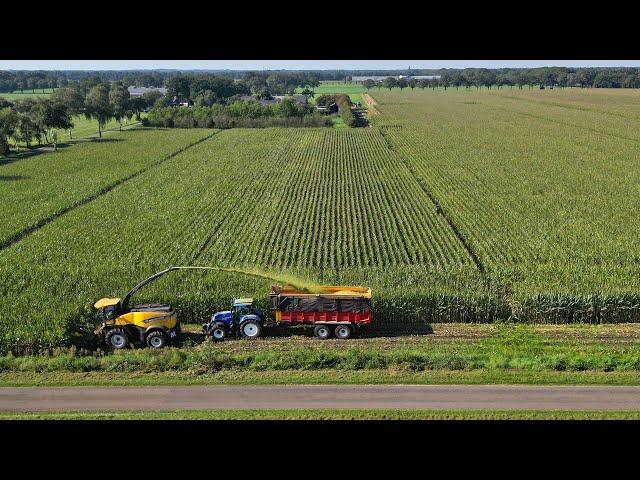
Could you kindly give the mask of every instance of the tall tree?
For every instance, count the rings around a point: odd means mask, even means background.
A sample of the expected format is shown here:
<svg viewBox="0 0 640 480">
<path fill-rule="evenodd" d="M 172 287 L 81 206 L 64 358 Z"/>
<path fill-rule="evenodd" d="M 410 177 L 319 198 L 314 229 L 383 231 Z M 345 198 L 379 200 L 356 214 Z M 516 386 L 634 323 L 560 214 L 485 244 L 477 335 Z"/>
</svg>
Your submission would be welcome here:
<svg viewBox="0 0 640 480">
<path fill-rule="evenodd" d="M 18 119 L 17 124 L 17 129 L 14 135 L 14 137 L 25 143 L 26 147 L 29 148 L 31 147 L 31 141 L 37 128 L 37 127 L 32 120 L 29 114 L 25 112 L 19 112 L 18 110 L 17 115 Z"/>
<path fill-rule="evenodd" d="M 128 89 L 119 83 L 114 83 L 109 90 L 109 101 L 113 115 L 113 116 L 119 124 L 119 130 L 122 131 L 122 120 L 131 112 L 130 103 L 130 95 Z"/>
<path fill-rule="evenodd" d="M 68 114 L 71 117 L 80 115 L 84 113 L 85 101 L 84 93 L 78 84 L 75 83 L 71 86 L 63 88 L 59 88 L 52 94 L 51 99 L 55 104 L 60 104 L 66 106 Z M 72 139 L 72 133 L 73 123 L 71 120 L 68 130 L 69 139 Z"/>
<path fill-rule="evenodd" d="M 9 154 L 9 146 L 8 139 L 14 135 L 18 125 L 18 119 L 15 111 L 11 107 L 7 106 L 0 109 L 0 155 L 5 156 Z"/>
<path fill-rule="evenodd" d="M 165 86 L 167 89 L 167 96 L 171 98 L 175 96 L 182 97 L 186 99 L 190 98 L 190 84 L 189 79 L 180 75 L 175 76 L 170 78 L 166 80 Z"/>
<path fill-rule="evenodd" d="M 69 112 L 68 107 L 63 104 L 51 101 L 48 101 L 44 104 L 45 110 L 44 124 L 47 130 L 51 131 L 52 137 L 53 140 L 53 134 L 56 133 L 56 129 L 71 129 L 73 126 Z M 56 136 L 56 142 L 57 140 L 57 133 Z"/>
<path fill-rule="evenodd" d="M 394 77 L 388 77 L 384 79 L 383 84 L 383 85 L 391 91 L 391 89 L 397 86 L 397 79 Z"/>
<path fill-rule="evenodd" d="M 447 72 L 446 71 L 441 74 L 439 81 L 439 84 L 444 87 L 445 92 L 447 89 L 451 84 L 451 75 Z"/>
<path fill-rule="evenodd" d="M 89 119 L 93 119 L 97 120 L 99 137 L 102 137 L 102 129 L 109 119 L 113 117 L 113 112 L 111 104 L 109 100 L 109 87 L 105 84 L 100 84 L 91 88 L 87 94 L 85 102 L 85 116 Z"/>
<path fill-rule="evenodd" d="M 36 139 L 40 146 L 42 143 L 42 138 L 46 131 L 45 122 L 46 107 L 44 99 L 29 98 L 15 102 L 14 106 L 18 115 L 19 123 L 20 138 L 29 148 L 31 143 L 32 137 Z"/>
<path fill-rule="evenodd" d="M 370 79 L 366 79 L 363 83 L 363 86 L 368 90 L 374 87 L 376 83 L 374 80 Z"/>
</svg>

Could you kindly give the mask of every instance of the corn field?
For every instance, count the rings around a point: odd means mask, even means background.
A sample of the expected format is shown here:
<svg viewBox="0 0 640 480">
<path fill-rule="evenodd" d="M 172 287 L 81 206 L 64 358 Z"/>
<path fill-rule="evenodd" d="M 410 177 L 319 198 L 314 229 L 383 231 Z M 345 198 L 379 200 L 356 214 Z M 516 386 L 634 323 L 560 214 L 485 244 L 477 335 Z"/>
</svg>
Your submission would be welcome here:
<svg viewBox="0 0 640 480">
<path fill-rule="evenodd" d="M 74 342 L 94 300 L 108 295 L 120 296 L 145 277 L 170 265 L 198 265 L 236 268 L 293 276 L 315 284 L 361 284 L 373 288 L 376 328 L 382 332 L 422 332 L 433 322 L 640 322 L 638 184 L 640 111 L 627 96 L 604 102 L 595 91 L 590 95 L 536 92 L 375 91 L 379 112 L 368 129 L 330 129 L 134 130 L 112 135 L 113 142 L 90 142 L 0 165 L 0 217 L 0 350 L 27 351 Z M 173 273 L 144 289 L 135 300 L 172 302 L 185 322 L 203 322 L 214 310 L 227 307 L 234 296 L 254 296 L 265 309 L 270 281 L 228 272 L 188 272 Z"/>
</svg>

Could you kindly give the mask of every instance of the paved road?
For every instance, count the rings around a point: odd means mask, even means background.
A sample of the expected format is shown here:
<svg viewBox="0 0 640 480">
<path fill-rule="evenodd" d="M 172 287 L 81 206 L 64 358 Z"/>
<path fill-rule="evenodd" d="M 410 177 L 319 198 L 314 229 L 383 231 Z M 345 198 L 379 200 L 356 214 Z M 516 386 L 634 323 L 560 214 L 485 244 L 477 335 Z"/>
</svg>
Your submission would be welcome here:
<svg viewBox="0 0 640 480">
<path fill-rule="evenodd" d="M 640 387 L 578 386 L 499 386 L 481 385 L 477 386 L 359 385 L 297 385 L 281 386 L 268 386 L 136 387 L 0 387 L 0 412 L 38 411 L 64 411 L 167 410 L 184 409 L 188 410 L 239 409 L 351 408 L 364 409 L 386 408 L 403 409 L 525 409 L 548 410 L 640 410 Z"/>
</svg>

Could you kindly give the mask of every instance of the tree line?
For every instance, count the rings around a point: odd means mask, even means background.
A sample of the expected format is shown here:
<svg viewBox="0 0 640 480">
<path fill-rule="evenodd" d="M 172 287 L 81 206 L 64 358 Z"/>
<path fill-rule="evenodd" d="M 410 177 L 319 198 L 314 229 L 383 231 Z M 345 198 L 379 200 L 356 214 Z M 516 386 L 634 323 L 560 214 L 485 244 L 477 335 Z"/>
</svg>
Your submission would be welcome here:
<svg viewBox="0 0 640 480">
<path fill-rule="evenodd" d="M 237 75 L 232 75 L 227 72 L 219 73 L 200 73 L 164 72 L 157 71 L 125 72 L 110 71 L 104 72 L 86 72 L 0 71 L 0 92 L 4 93 L 17 91 L 32 92 L 36 90 L 62 88 L 76 84 L 94 86 L 100 83 L 121 82 L 124 86 L 149 87 L 166 87 L 173 94 L 195 101 L 200 95 L 208 90 L 215 91 L 223 89 L 230 96 L 234 94 L 254 94 L 265 98 L 278 94 L 293 94 L 297 87 L 308 87 L 313 88 L 319 85 L 320 80 L 317 74 L 306 72 L 237 72 Z"/>
<path fill-rule="evenodd" d="M 237 100 L 226 103 L 218 103 L 210 105 L 199 105 L 188 108 L 177 108 L 162 106 L 162 100 L 158 102 L 143 121 L 143 125 L 172 128 L 219 128 L 223 129 L 240 127 L 245 128 L 286 127 L 318 127 L 331 125 L 330 120 L 320 115 L 312 106 L 298 104 L 290 99 L 286 98 L 279 103 L 264 105 L 254 100 L 245 101 Z"/>
<path fill-rule="evenodd" d="M 281 95 L 294 94 L 298 87 L 306 89 L 309 93 L 321 83 L 314 75 L 303 73 L 284 73 L 246 72 L 245 76 L 240 81 L 232 78 L 208 74 L 198 74 L 176 75 L 166 80 L 167 96 L 171 98 L 175 96 L 187 100 L 191 103 L 200 106 L 209 106 L 219 103 L 228 103 L 237 99 L 242 96 L 251 95 L 258 99 L 272 99 L 274 95 Z"/>
<path fill-rule="evenodd" d="M 108 120 L 114 119 L 119 122 L 121 130 L 123 119 L 140 118 L 141 112 L 155 104 L 162 95 L 154 91 L 148 92 L 138 97 L 131 97 L 128 90 L 121 82 L 101 83 L 92 86 L 90 82 L 75 82 L 71 86 L 59 88 L 48 97 L 28 98 L 11 102 L 0 97 L 0 155 L 7 155 L 10 150 L 10 140 L 13 140 L 16 150 L 19 143 L 24 143 L 29 149 L 35 141 L 39 145 L 46 143 L 55 143 L 57 139 L 57 129 L 67 129 L 70 139 L 72 138 L 73 118 L 81 115 L 97 121 L 99 137 Z"/>
<path fill-rule="evenodd" d="M 152 87 L 164 87 L 174 78 L 186 77 L 189 83 L 198 78 L 223 78 L 236 83 L 243 83 L 254 95 L 291 93 L 297 87 L 313 89 L 321 81 L 351 81 L 352 76 L 371 76 L 406 77 L 428 75 L 440 76 L 439 82 L 444 87 L 499 87 L 508 86 L 521 88 L 526 85 L 538 85 L 563 87 L 572 86 L 603 88 L 640 88 L 640 68 L 630 67 L 582 67 L 578 68 L 558 67 L 540 67 L 528 69 L 516 68 L 492 69 L 423 69 L 375 70 L 336 70 L 308 71 L 274 70 L 257 72 L 253 71 L 183 71 L 171 70 L 105 71 L 0 71 L 0 92 L 29 91 L 41 89 L 66 87 L 75 82 L 104 83 L 119 81 L 125 86 Z"/>
<path fill-rule="evenodd" d="M 458 89 L 462 87 L 467 89 L 485 87 L 489 89 L 494 87 L 498 89 L 505 87 L 521 89 L 525 87 L 554 88 L 578 87 L 585 88 L 640 88 L 640 73 L 634 68 L 571 69 L 558 67 L 531 69 L 502 69 L 498 70 L 484 69 L 468 69 L 444 72 L 437 78 L 425 79 L 388 77 L 381 81 L 365 80 L 362 84 L 367 88 L 422 88 L 434 88 L 441 87 L 445 89 L 452 87 Z"/>
<path fill-rule="evenodd" d="M 163 87 L 168 76 L 162 72 L 152 71 L 129 72 L 119 71 L 6 71 L 0 71 L 0 93 L 10 93 L 15 91 L 35 93 L 36 90 L 63 88 L 75 83 L 86 83 L 94 85 L 116 81 L 122 82 L 123 86 Z"/>
</svg>

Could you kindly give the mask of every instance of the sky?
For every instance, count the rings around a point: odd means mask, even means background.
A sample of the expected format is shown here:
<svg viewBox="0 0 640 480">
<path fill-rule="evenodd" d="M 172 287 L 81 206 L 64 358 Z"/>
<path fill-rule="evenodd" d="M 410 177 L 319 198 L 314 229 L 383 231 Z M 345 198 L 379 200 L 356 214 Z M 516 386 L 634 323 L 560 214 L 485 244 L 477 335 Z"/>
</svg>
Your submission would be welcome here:
<svg viewBox="0 0 640 480">
<path fill-rule="evenodd" d="M 0 60 L 0 70 L 124 70 L 153 69 L 218 69 L 241 70 L 267 70 L 280 69 L 303 70 L 332 70 L 336 69 L 355 70 L 361 69 L 366 70 L 405 69 L 409 67 L 414 69 L 463 68 L 529 68 L 547 66 L 586 67 L 640 67 L 640 61 L 636 60 Z"/>
</svg>

